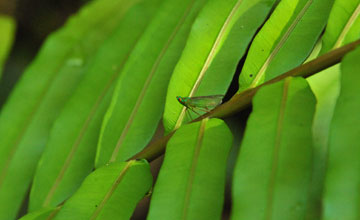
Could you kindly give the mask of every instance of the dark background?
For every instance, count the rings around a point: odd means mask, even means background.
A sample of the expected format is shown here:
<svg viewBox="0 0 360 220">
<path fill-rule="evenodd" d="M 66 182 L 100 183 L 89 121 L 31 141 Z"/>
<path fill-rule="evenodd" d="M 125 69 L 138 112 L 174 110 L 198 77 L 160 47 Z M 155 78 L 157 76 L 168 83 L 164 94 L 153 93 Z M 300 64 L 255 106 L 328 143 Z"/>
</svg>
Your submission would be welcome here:
<svg viewBox="0 0 360 220">
<path fill-rule="evenodd" d="M 62 26 L 71 15 L 76 13 L 79 8 L 91 0 L 0 0 L 0 14 L 5 14 L 13 16 L 16 20 L 17 24 L 16 37 L 11 51 L 7 61 L 4 67 L 3 74 L 0 80 L 0 109 L 5 102 L 16 82 L 27 67 L 35 57 L 42 44 L 48 35 L 55 31 Z M 231 195 L 230 189 L 231 183 L 231 176 L 240 140 L 240 136 L 235 142 L 232 151 L 229 161 L 227 176 L 227 184 L 225 196 L 224 213 L 223 219 L 227 219 L 230 211 L 231 203 L 230 199 Z M 149 204 L 149 197 L 145 197 L 139 204 L 132 218 L 134 220 L 141 219 L 145 219 Z M 243 114 L 230 118 L 227 122 L 234 132 L 241 133 L 239 125 L 244 123 L 249 111 Z M 234 80 L 224 100 L 228 100 L 238 89 L 238 84 L 237 79 L 245 59 L 241 59 Z M 164 157 L 161 157 L 151 163 L 152 171 L 155 179 Z M 28 201 L 24 201 L 20 215 L 25 215 Z"/>
<path fill-rule="evenodd" d="M 80 7 L 88 1 L 86 0 L 0 0 L 0 14 L 5 14 L 13 16 L 16 19 L 17 25 L 16 35 L 13 47 L 11 51 L 8 59 L 4 68 L 3 75 L 0 80 L 0 107 L 2 106 L 16 81 L 23 72 L 25 68 L 34 58 L 46 37 L 51 33 L 63 25 L 69 16 L 77 12 Z"/>
</svg>

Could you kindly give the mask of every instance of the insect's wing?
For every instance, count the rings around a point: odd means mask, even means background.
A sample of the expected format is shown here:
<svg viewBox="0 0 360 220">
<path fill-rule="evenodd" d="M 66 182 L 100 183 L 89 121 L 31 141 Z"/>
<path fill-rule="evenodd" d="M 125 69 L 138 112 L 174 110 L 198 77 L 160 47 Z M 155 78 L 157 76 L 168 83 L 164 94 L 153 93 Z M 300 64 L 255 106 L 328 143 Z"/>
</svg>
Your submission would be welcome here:
<svg viewBox="0 0 360 220">
<path fill-rule="evenodd" d="M 210 110 L 221 104 L 222 100 L 224 96 L 222 95 L 215 95 L 211 96 L 204 96 L 192 97 L 187 101 L 187 105 L 194 108 L 201 109 Z"/>
</svg>

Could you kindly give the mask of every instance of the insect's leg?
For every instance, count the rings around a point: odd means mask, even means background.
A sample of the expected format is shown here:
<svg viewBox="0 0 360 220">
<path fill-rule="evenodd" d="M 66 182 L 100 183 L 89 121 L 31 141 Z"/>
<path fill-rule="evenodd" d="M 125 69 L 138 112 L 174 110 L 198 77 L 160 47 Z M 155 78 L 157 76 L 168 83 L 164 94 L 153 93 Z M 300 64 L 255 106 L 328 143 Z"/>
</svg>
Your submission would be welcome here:
<svg viewBox="0 0 360 220">
<path fill-rule="evenodd" d="M 201 116 L 201 114 L 194 110 L 196 109 L 192 108 L 188 108 L 190 109 L 199 116 Z"/>
<path fill-rule="evenodd" d="M 189 117 L 192 122 L 193 120 L 193 119 L 189 111 L 187 110 L 186 109 L 186 113 Z"/>
<path fill-rule="evenodd" d="M 202 111 L 206 113 L 209 113 L 211 111 L 207 108 L 196 108 L 196 110 Z M 193 111 L 194 111 L 194 110 L 193 109 Z"/>
</svg>

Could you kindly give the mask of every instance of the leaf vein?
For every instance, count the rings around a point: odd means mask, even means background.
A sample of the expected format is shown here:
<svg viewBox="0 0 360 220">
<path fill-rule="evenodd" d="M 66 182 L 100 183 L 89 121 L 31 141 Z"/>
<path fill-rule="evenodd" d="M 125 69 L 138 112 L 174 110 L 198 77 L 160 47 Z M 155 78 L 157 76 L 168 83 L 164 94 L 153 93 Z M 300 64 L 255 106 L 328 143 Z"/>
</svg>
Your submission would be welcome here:
<svg viewBox="0 0 360 220">
<path fill-rule="evenodd" d="M 253 81 L 249 87 L 252 88 L 256 87 L 264 75 L 268 67 L 280 50 L 284 45 L 297 25 L 305 14 L 313 2 L 313 0 L 309 0 L 301 11 L 291 24 L 288 29 L 285 33 L 269 56 L 256 75 Z"/>
<path fill-rule="evenodd" d="M 187 186 L 185 195 L 183 212 L 182 219 L 187 219 L 188 211 L 190 202 L 190 198 L 192 190 L 192 186 L 194 181 L 195 176 L 195 172 L 197 165 L 203 140 L 206 124 L 208 120 L 208 118 L 204 118 L 201 122 L 199 131 L 196 143 L 195 150 L 192 162 Z"/>
<path fill-rule="evenodd" d="M 133 121 L 134 121 L 136 115 L 145 96 L 146 92 L 149 87 L 153 77 L 159 66 L 172 41 L 173 41 L 177 33 L 185 22 L 186 18 L 189 14 L 194 3 L 194 0 L 189 4 L 189 5 L 184 14 L 171 34 L 168 40 L 165 44 L 157 58 L 143 87 L 128 120 L 122 132 L 121 133 L 116 145 L 114 149 L 109 162 L 114 162 L 116 159 L 118 155 L 121 146 L 124 141 L 126 136 L 129 131 Z"/>
<path fill-rule="evenodd" d="M 347 34 L 356 20 L 360 14 L 360 3 L 355 10 L 347 23 L 344 28 L 335 44 L 333 48 L 334 49 L 338 48 L 339 47 L 343 44 L 343 40 L 344 41 Z"/>
<path fill-rule="evenodd" d="M 281 139 L 283 130 L 283 126 L 288 95 L 289 85 L 291 80 L 292 79 L 288 78 L 284 80 L 284 87 L 280 107 L 279 117 L 278 117 L 276 134 L 275 141 L 273 156 L 273 160 L 272 165 L 268 191 L 266 212 L 266 219 L 271 219 L 272 217 L 273 202 L 274 198 L 275 185 L 276 177 L 278 169 L 279 161 L 279 156 L 281 144 Z"/>
<path fill-rule="evenodd" d="M 73 51 L 75 49 L 71 49 L 64 57 L 60 63 L 55 69 L 53 76 L 51 76 L 45 88 L 41 93 L 39 97 L 39 99 L 36 103 L 34 108 L 29 115 L 29 116 L 26 121 L 25 119 L 24 126 L 20 132 L 17 136 L 14 142 L 14 144 L 10 151 L 6 161 L 2 169 L 0 167 L 0 189 L 1 187 L 7 174 L 7 172 L 10 166 L 11 161 L 12 161 L 17 150 L 20 144 L 22 139 L 31 123 L 33 121 L 36 114 L 41 105 L 44 98 L 47 94 L 48 89 L 53 85 L 52 83 L 60 71 L 60 70 L 65 62 Z M 132 6 L 131 2 L 127 7 L 123 7 L 123 10 L 120 12 L 125 12 L 127 8 Z M 97 26 L 101 23 L 98 23 L 93 26 Z"/>
<path fill-rule="evenodd" d="M 113 84 L 114 81 L 118 75 L 118 73 L 115 73 L 105 87 L 104 89 L 96 101 L 95 105 L 93 106 L 76 139 L 58 175 L 54 183 L 48 193 L 45 200 L 44 199 L 43 207 L 45 207 L 49 205 L 52 198 L 55 192 L 63 178 L 65 174 L 65 173 L 69 167 L 72 160 L 85 134 L 97 110 L 106 94 Z"/>
<path fill-rule="evenodd" d="M 212 61 L 215 55 L 215 53 L 219 46 L 222 39 L 225 35 L 226 30 L 229 26 L 230 22 L 243 1 L 244 0 L 238 0 L 229 14 L 221 28 L 213 45 L 200 72 L 198 77 L 188 97 L 192 97 L 196 92 L 202 80 Z M 184 106 L 182 109 L 178 119 L 175 125 L 175 126 L 174 130 L 180 127 L 182 123 L 185 116 L 186 107 Z"/>
<path fill-rule="evenodd" d="M 99 204 L 90 218 L 90 220 L 95 220 L 98 216 L 104 207 L 107 202 L 111 197 L 120 183 L 121 181 L 124 177 L 129 168 L 137 161 L 133 160 L 130 160 L 132 161 L 127 162 L 125 166 L 121 171 L 119 175 L 111 186 L 111 187 L 104 197 L 100 204 Z"/>
</svg>

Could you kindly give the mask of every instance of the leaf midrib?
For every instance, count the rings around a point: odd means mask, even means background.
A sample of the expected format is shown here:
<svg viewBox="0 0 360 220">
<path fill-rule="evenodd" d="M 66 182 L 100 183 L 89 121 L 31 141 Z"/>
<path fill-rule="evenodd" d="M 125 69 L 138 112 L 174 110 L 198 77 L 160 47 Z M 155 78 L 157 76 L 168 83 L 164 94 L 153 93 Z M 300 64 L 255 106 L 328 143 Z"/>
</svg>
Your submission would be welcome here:
<svg viewBox="0 0 360 220">
<path fill-rule="evenodd" d="M 95 115 L 95 114 L 103 99 L 109 90 L 112 86 L 114 82 L 117 78 L 119 74 L 129 57 L 131 52 L 135 46 L 137 44 L 134 44 L 126 55 L 121 64 L 117 67 L 115 72 L 106 85 L 98 98 L 95 103 L 83 125 L 72 147 L 70 152 L 67 157 L 64 164 L 59 173 L 53 185 L 49 191 L 43 204 L 43 207 L 46 207 L 50 202 L 55 192 L 70 164 L 79 146 L 92 119 Z"/>
<path fill-rule="evenodd" d="M 339 36 L 339 37 L 334 46 L 333 49 L 335 49 L 339 47 L 343 44 L 344 41 L 346 36 L 350 30 L 352 26 L 353 25 L 360 14 L 360 3 L 354 11 L 349 20 L 344 27 L 344 28 Z"/>
<path fill-rule="evenodd" d="M 231 11 L 230 12 L 227 18 L 222 26 L 212 47 L 200 72 L 198 77 L 188 97 L 192 97 L 196 92 L 202 80 L 212 61 L 215 56 L 215 53 L 220 45 L 221 40 L 222 40 L 225 35 L 226 31 L 229 26 L 230 22 L 234 16 L 236 12 L 240 6 L 243 0 L 238 0 Z M 184 106 L 181 111 L 178 119 L 175 125 L 174 130 L 175 130 L 180 127 L 182 123 L 185 116 L 186 107 Z"/>
<path fill-rule="evenodd" d="M 59 174 L 49 192 L 43 204 L 44 207 L 48 205 L 49 204 L 51 199 L 63 177 L 70 164 L 73 157 L 77 149 L 80 144 L 83 137 L 90 123 L 102 101 L 105 96 L 110 88 L 111 88 L 114 82 L 117 78 L 119 74 L 129 57 L 131 52 L 135 46 L 137 44 L 134 44 L 126 55 L 124 59 L 113 75 L 108 82 L 95 103 L 88 116 L 82 127 L 78 136 L 75 141 L 67 158 L 66 159 L 64 164 Z"/>
<path fill-rule="evenodd" d="M 97 111 L 97 110 L 102 102 L 103 99 L 109 90 L 112 86 L 119 73 L 120 72 L 116 72 L 111 78 L 105 87 L 96 101 L 89 114 L 80 130 L 80 131 L 65 161 L 54 183 L 48 193 L 45 200 L 44 199 L 43 207 L 45 207 L 49 205 L 52 198 L 55 192 L 63 178 L 65 173 L 69 167 L 72 160 L 90 124 Z"/>
<path fill-rule="evenodd" d="M 137 161 L 134 160 L 130 160 L 132 161 L 127 162 L 125 166 L 121 171 L 119 175 L 111 186 L 107 193 L 105 195 L 103 199 L 99 205 L 97 207 L 89 219 L 91 220 L 95 220 L 98 216 L 107 202 L 113 194 L 120 183 L 124 177 L 129 168 Z"/>
<path fill-rule="evenodd" d="M 277 123 L 277 127 L 275 141 L 273 156 L 273 160 L 272 165 L 270 177 L 269 184 L 267 200 L 267 204 L 265 212 L 266 214 L 266 219 L 268 220 L 272 218 L 272 214 L 275 186 L 276 179 L 279 162 L 279 156 L 281 144 L 281 140 L 283 132 L 283 127 L 285 115 L 286 106 L 287 102 L 289 86 L 291 79 L 287 77 L 284 81 L 283 92 L 280 107 L 279 115 Z"/>
<path fill-rule="evenodd" d="M 199 158 L 201 148 L 203 141 L 204 134 L 208 118 L 204 118 L 201 122 L 199 131 L 196 142 L 195 150 L 192 161 L 189 176 L 186 190 L 184 200 L 183 212 L 182 217 L 183 220 L 187 219 L 188 212 L 190 201 L 191 194 L 192 190 L 192 186 L 195 178 L 195 173 L 197 166 Z"/>
<path fill-rule="evenodd" d="M 137 113 L 144 98 L 147 90 L 148 89 L 153 78 L 161 62 L 172 42 L 176 36 L 176 35 L 184 23 L 192 8 L 196 0 L 192 0 L 181 18 L 173 31 L 170 36 L 168 40 L 165 44 L 157 58 L 147 78 L 133 109 L 125 126 L 122 132 L 121 133 L 110 159 L 109 162 L 114 162 L 116 159 L 118 155 L 121 146 L 124 141 L 127 134 L 128 133 Z"/>
<path fill-rule="evenodd" d="M 56 207 L 50 214 L 46 219 L 46 220 L 50 220 L 54 218 L 54 216 L 55 218 L 57 214 L 61 209 L 63 205 L 59 205 L 61 206 Z"/>
<path fill-rule="evenodd" d="M 276 46 L 264 63 L 257 74 L 255 74 L 255 78 L 254 79 L 250 85 L 249 88 L 253 88 L 257 86 L 264 75 L 267 69 L 275 57 L 279 52 L 281 48 L 282 48 L 301 19 L 305 14 L 313 2 L 313 0 L 308 0 L 308 1 L 298 15 L 291 24 L 288 29 L 280 40 L 277 44 Z"/>
<path fill-rule="evenodd" d="M 67 53 L 66 53 L 59 65 L 55 68 L 54 74 L 50 78 L 42 93 L 40 94 L 39 99 L 36 103 L 34 108 L 33 110 L 29 115 L 29 116 L 19 134 L 15 140 L 12 148 L 10 151 L 6 161 L 3 167 L 4 168 L 0 170 L 0 189 L 1 187 L 7 174 L 7 172 L 10 166 L 10 164 L 18 148 L 21 141 L 32 121 L 33 121 L 36 114 L 39 109 L 44 98 L 47 94 L 48 89 L 54 84 L 52 83 L 59 73 L 69 56 L 74 52 L 74 48 L 73 48 Z M 113 10 L 117 12 L 115 13 L 120 13 L 122 12 L 123 14 L 131 7 L 133 2 L 129 2 L 131 3 L 127 5 L 129 7 L 122 7 L 123 10 L 119 12 L 120 11 Z M 89 31 L 91 31 L 97 28 L 93 28 L 102 24 L 103 19 L 99 19 L 99 22 L 94 24 L 93 26 L 89 27 Z M 114 14 L 113 13 L 109 13 L 104 16 L 105 17 L 110 17 Z M 82 36 L 88 35 L 88 33 L 84 33 Z M 74 44 L 75 46 L 78 42 Z M 83 37 L 79 37 L 79 39 L 81 38 Z"/>
</svg>

